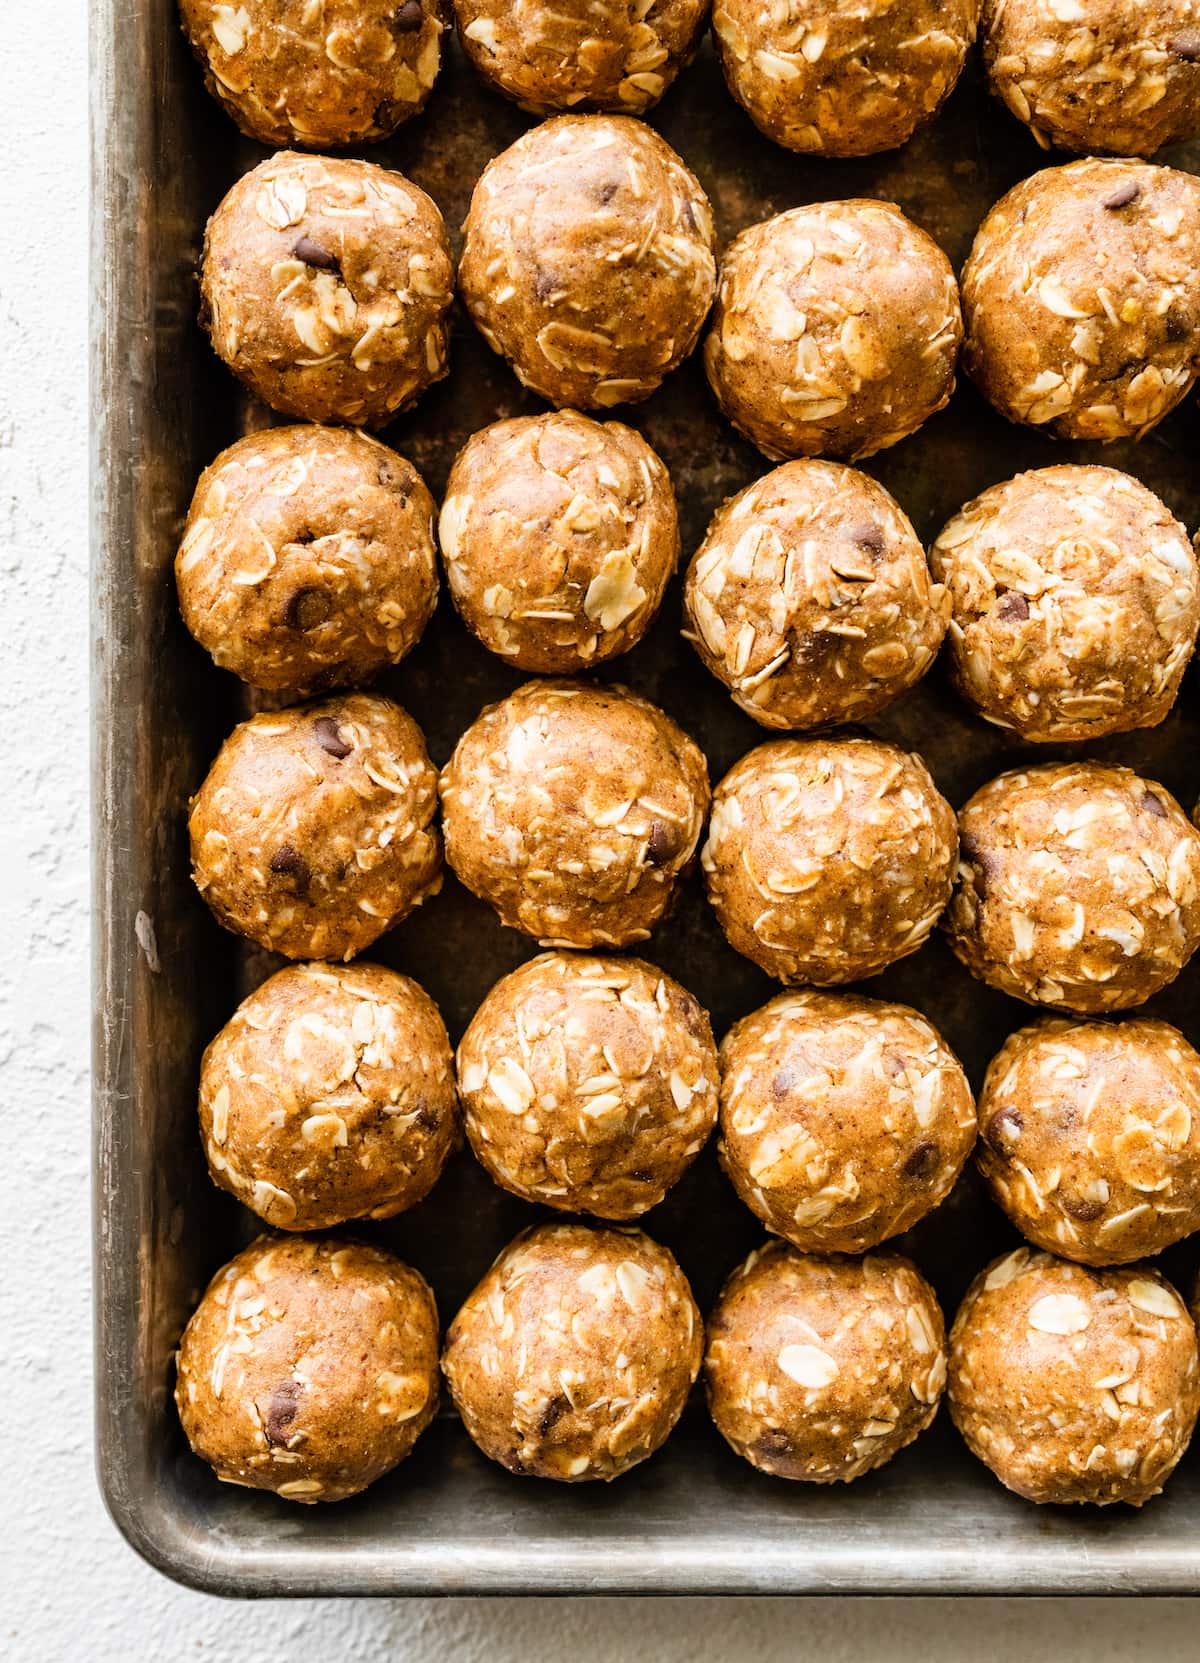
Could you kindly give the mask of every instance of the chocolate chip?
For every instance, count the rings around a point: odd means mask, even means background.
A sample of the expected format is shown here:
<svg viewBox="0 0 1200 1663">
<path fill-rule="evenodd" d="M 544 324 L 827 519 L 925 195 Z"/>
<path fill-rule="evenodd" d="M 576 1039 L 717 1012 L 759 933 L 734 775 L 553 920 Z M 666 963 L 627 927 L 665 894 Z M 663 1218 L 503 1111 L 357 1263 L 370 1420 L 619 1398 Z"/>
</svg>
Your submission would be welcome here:
<svg viewBox="0 0 1200 1663">
<path fill-rule="evenodd" d="M 1159 797 L 1152 791 L 1148 789 L 1143 792 L 1142 807 L 1155 818 L 1164 819 L 1168 817 L 1168 810 Z"/>
<path fill-rule="evenodd" d="M 297 892 L 302 895 L 307 892 L 311 878 L 311 870 L 306 860 L 289 844 L 284 844 L 279 848 L 270 861 L 270 871 L 277 875 L 291 877 L 294 881 Z"/>
<path fill-rule="evenodd" d="M 997 602 L 996 612 L 999 619 L 1008 622 L 1023 621 L 1029 618 L 1030 610 L 1028 601 L 1024 595 L 1016 591 L 1004 591 Z"/>
<path fill-rule="evenodd" d="M 617 193 L 620 184 L 616 181 L 608 181 L 595 186 L 595 195 L 598 202 L 602 205 L 607 205 Z"/>
<path fill-rule="evenodd" d="M 882 554 L 884 547 L 884 535 L 882 530 L 876 523 L 865 522 L 854 527 L 849 533 L 850 539 L 857 545 L 867 550 L 876 557 Z"/>
<path fill-rule="evenodd" d="M 647 846 L 647 858 L 652 865 L 661 866 L 671 859 L 679 851 L 681 844 L 680 829 L 674 825 L 656 818 L 652 823 L 649 834 Z"/>
<path fill-rule="evenodd" d="M 1017 1110 L 1011 1107 L 1003 1107 L 990 1118 L 986 1130 L 986 1138 L 989 1143 L 994 1144 L 1001 1141 L 1008 1143 L 1016 1142 L 1023 1128 L 1023 1118 Z"/>
<path fill-rule="evenodd" d="M 776 1072 L 772 1080 L 771 1088 L 772 1094 L 777 1100 L 785 1097 L 794 1089 L 796 1082 L 796 1077 L 793 1071 L 787 1068 L 782 1068 Z"/>
<path fill-rule="evenodd" d="M 303 1388 L 295 1379 L 282 1382 L 273 1389 L 264 1423 L 264 1430 L 268 1445 L 273 1446 L 286 1444 L 289 1436 L 288 1430 L 296 1419 Z"/>
<path fill-rule="evenodd" d="M 553 274 L 540 267 L 536 273 L 534 286 L 536 298 L 540 301 L 548 301 L 550 297 L 561 290 L 562 284 Z"/>
<path fill-rule="evenodd" d="M 792 655 L 797 663 L 812 666 L 817 665 L 838 648 L 840 638 L 824 630 L 793 633 L 790 639 Z"/>
<path fill-rule="evenodd" d="M 1187 339 L 1193 331 L 1192 321 L 1184 307 L 1177 302 L 1168 309 L 1164 321 L 1167 341 L 1178 342 Z"/>
<path fill-rule="evenodd" d="M 333 272 L 340 276 L 340 264 L 338 258 L 313 239 L 305 235 L 301 235 L 293 246 L 292 252 L 294 257 L 311 267 L 322 271 Z"/>
<path fill-rule="evenodd" d="M 378 464 L 377 475 L 379 484 L 390 490 L 397 491 L 403 498 L 407 498 L 407 481 L 402 469 L 389 459 L 385 459 Z"/>
<path fill-rule="evenodd" d="M 791 1454 L 792 1448 L 789 1436 L 781 1429 L 770 1429 L 761 1434 L 756 1441 L 756 1450 L 764 1456 L 786 1456 Z"/>
<path fill-rule="evenodd" d="M 324 622 L 330 614 L 331 604 L 328 594 L 321 588 L 309 586 L 295 591 L 285 605 L 282 616 L 286 627 L 304 632 L 314 629 Z"/>
<path fill-rule="evenodd" d="M 323 750 L 339 761 L 350 755 L 354 747 L 342 739 L 337 721 L 330 717 L 322 717 L 315 720 L 313 725 L 315 737 Z"/>
<path fill-rule="evenodd" d="M 422 27 L 424 16 L 420 0 L 405 0 L 404 4 L 398 9 L 393 18 L 393 26 L 401 33 L 414 33 Z"/>
<path fill-rule="evenodd" d="M 1121 185 L 1102 201 L 1102 206 L 1107 210 L 1117 210 L 1133 204 L 1140 198 L 1142 191 L 1140 184 L 1130 180 Z"/>
<path fill-rule="evenodd" d="M 1105 1204 L 1090 1199 L 1063 1194 L 1059 1200 L 1064 1211 L 1080 1222 L 1090 1223 L 1101 1217 L 1105 1210 Z"/>
<path fill-rule="evenodd" d="M 630 1179 L 640 1183 L 644 1183 L 653 1181 L 655 1176 L 654 1172 L 649 1169 L 633 1169 L 629 1174 Z"/>
<path fill-rule="evenodd" d="M 917 1145 L 904 1164 L 903 1171 L 905 1176 L 912 1179 L 924 1180 L 932 1176 L 939 1162 L 940 1153 L 938 1145 L 930 1140 Z"/>
<path fill-rule="evenodd" d="M 1187 62 L 1200 61 L 1200 30 L 1183 30 L 1168 39 L 1168 50 L 1177 57 Z"/>
</svg>

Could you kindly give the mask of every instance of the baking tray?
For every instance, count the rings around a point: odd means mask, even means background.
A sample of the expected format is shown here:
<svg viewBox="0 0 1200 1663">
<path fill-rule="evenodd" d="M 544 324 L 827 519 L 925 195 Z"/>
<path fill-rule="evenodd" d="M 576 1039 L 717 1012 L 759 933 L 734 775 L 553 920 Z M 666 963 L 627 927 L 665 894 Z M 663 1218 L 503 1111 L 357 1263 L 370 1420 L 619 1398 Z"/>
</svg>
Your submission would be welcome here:
<svg viewBox="0 0 1200 1663">
<path fill-rule="evenodd" d="M 1007 1494 L 963 1449 L 946 1417 L 888 1467 L 847 1487 L 794 1486 L 759 1476 L 722 1444 L 697 1393 L 665 1450 L 612 1486 L 559 1486 L 514 1478 L 476 1452 L 447 1404 L 411 1459 L 359 1499 L 326 1508 L 300 1509 L 220 1483 L 186 1450 L 171 1401 L 173 1345 L 207 1277 L 253 1232 L 253 1219 L 208 1183 L 193 1105 L 200 1051 L 241 997 L 279 963 L 237 944 L 214 924 L 189 885 L 184 807 L 226 731 L 250 708 L 241 686 L 212 667 L 179 624 L 170 569 L 194 478 L 224 444 L 271 418 L 242 395 L 196 328 L 195 260 L 205 218 L 236 175 L 261 157 L 207 97 L 178 32 L 174 0 L 93 0 L 93 402 L 96 1363 L 99 1476 L 111 1514 L 132 1545 L 172 1578 L 222 1594 L 1008 1592 L 1200 1591 L 1200 1442 L 1160 1498 L 1141 1511 L 1036 1509 Z M 860 162 L 817 163 L 772 148 L 731 102 L 707 46 L 652 119 L 706 185 L 723 242 L 744 225 L 804 201 L 860 195 L 893 198 L 960 263 L 988 205 L 1047 158 L 984 94 L 973 66 L 937 123 L 901 151 Z M 1021 468 L 1076 458 L 1123 466 L 1161 493 L 1192 529 L 1200 522 L 1200 423 L 1193 400 L 1138 446 L 1059 445 L 1001 422 L 966 385 L 921 433 L 868 463 L 928 538 L 973 493 Z M 496 1189 L 463 1151 L 426 1203 L 400 1219 L 363 1230 L 417 1265 L 433 1282 L 444 1322 L 503 1243 L 539 1213 Z M 388 936 L 372 955 L 418 977 L 439 1002 L 455 1039 L 492 981 L 536 950 L 448 879 L 443 894 Z M 480 87 L 454 49 L 426 116 L 368 154 L 411 175 L 438 200 L 455 238 L 477 173 L 528 121 Z M 676 483 L 688 553 L 717 503 L 768 465 L 719 418 L 695 359 L 629 417 L 666 459 Z M 385 434 L 441 492 L 456 447 L 486 422 L 539 407 L 458 314 L 449 377 Z M 605 672 L 656 699 L 705 745 L 714 779 L 762 736 L 681 643 L 678 579 L 648 640 Z M 444 600 L 420 648 L 381 684 L 418 717 L 439 765 L 482 704 L 523 680 L 474 645 Z M 1031 751 L 964 714 L 937 671 L 873 728 L 922 752 L 953 803 Z M 869 985 L 924 1009 L 960 1052 L 977 1087 L 989 1056 L 1028 1011 L 970 981 L 939 940 Z M 645 1224 L 676 1251 L 703 1307 L 760 1232 L 719 1175 L 712 1147 Z M 718 1032 L 775 991 L 768 979 L 724 945 L 695 878 L 645 951 L 710 1006 Z M 942 1209 L 899 1242 L 933 1278 L 949 1314 L 979 1265 L 1015 1238 L 969 1173 Z M 1073 749 L 1134 764 L 1191 803 L 1200 787 L 1196 673 L 1158 730 Z M 1150 1007 L 1200 1038 L 1194 968 Z M 1185 1248 L 1167 1256 L 1168 1272 L 1190 1278 L 1196 1254 Z M 1197 146 L 1167 158 L 1200 172 Z"/>
</svg>

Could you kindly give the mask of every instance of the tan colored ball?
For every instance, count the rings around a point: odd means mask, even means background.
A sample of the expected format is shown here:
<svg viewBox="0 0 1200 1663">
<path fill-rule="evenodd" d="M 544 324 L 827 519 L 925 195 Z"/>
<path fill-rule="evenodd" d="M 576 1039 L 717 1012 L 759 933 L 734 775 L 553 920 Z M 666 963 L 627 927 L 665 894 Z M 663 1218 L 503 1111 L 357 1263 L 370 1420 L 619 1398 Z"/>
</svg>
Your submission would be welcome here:
<svg viewBox="0 0 1200 1663">
<path fill-rule="evenodd" d="M 971 1450 L 1008 1489 L 1037 1504 L 1142 1504 L 1159 1493 L 1189 1444 L 1200 1406 L 1196 1329 L 1181 1298 L 1169 1282 L 1150 1266 L 1093 1270 L 1023 1247 L 995 1261 L 972 1282 L 955 1319 L 950 1337 L 949 1406 L 955 1423 Z"/>
<path fill-rule="evenodd" d="M 456 458 L 449 479 L 438 528 L 451 594 L 461 617 L 487 648 L 527 671 L 566 674 L 602 663 L 634 646 L 650 627 L 679 558 L 680 541 L 677 511 L 670 478 L 657 453 L 632 429 L 618 422 L 597 423 L 571 410 L 496 422 L 473 436 Z"/>
<path fill-rule="evenodd" d="M 432 1292 L 417 1272 L 376 1247 L 334 1238 L 261 1236 L 216 1274 L 184 1331 L 177 1356 L 175 1398 L 183 1429 L 194 1451 L 224 1482 L 274 1492 L 284 1499 L 306 1504 L 343 1499 L 358 1493 L 406 1458 L 433 1417 L 438 1399 L 438 1316 Z"/>
<path fill-rule="evenodd" d="M 761 1471 L 783 1478 L 813 1483 L 849 1482 L 885 1464 L 929 1426 L 936 1414 L 946 1377 L 945 1324 L 933 1290 L 909 1259 L 891 1254 L 855 1258 L 806 1256 L 776 1241 L 752 1253 L 729 1277 L 708 1323 L 705 1374 L 710 1411 L 719 1431 L 736 1452 Z"/>
<path fill-rule="evenodd" d="M 655 1452 L 669 1435 L 683 1409 L 702 1362 L 703 1325 L 686 1279 L 670 1252 L 640 1232 L 563 1223 L 543 1225 L 523 1232 L 502 1252 L 450 1324 L 443 1353 L 443 1371 L 467 1431 L 485 1455 L 517 1474 L 573 1482 L 616 1478 Z"/>
</svg>

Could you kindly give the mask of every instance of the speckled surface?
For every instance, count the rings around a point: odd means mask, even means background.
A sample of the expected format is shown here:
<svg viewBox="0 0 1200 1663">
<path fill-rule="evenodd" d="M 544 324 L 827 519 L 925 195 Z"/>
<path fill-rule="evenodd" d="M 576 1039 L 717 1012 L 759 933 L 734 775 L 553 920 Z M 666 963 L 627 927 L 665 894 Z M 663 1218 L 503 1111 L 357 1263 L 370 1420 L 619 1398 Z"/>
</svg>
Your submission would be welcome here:
<svg viewBox="0 0 1200 1663">
<path fill-rule="evenodd" d="M 176 1589 L 136 1560 L 105 1518 L 92 1473 L 91 1442 L 88 1189 L 87 663 L 85 301 L 85 0 L 66 0 L 51 31 L 23 30 L 0 46 L 9 91 L 0 149 L 0 221 L 25 255 L 0 261 L 0 311 L 6 349 L 0 385 L 0 570 L 9 632 L 0 665 L 10 787 L 0 834 L 0 925 L 7 948 L 0 977 L 0 1146 L 12 1184 L 0 1223 L 0 1328 L 5 1336 L 0 1402 L 5 1552 L 0 1558 L 0 1653 L 18 1663 L 198 1657 L 267 1663 L 302 1647 L 307 1655 L 427 1663 L 517 1663 L 570 1656 L 574 1660 L 822 1659 L 826 1663 L 886 1655 L 894 1663 L 945 1663 L 971 1653 L 985 1631 L 991 1660 L 1109 1663 L 1151 1650 L 1162 1663 L 1182 1663 L 1194 1655 L 1195 1607 L 1187 1602 L 706 1601 L 366 1601 L 239 1605 Z"/>
</svg>

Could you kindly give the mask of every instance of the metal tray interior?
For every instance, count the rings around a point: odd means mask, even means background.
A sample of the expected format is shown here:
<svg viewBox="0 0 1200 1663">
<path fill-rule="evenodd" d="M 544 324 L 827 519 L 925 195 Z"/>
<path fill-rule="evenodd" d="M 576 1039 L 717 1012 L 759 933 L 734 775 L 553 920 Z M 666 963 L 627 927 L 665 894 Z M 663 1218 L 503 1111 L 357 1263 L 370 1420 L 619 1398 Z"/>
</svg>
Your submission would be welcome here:
<svg viewBox="0 0 1200 1663">
<path fill-rule="evenodd" d="M 195 476 L 222 446 L 269 414 L 249 404 L 196 329 L 194 267 L 204 220 L 235 176 L 260 157 L 209 99 L 179 37 L 174 0 L 94 3 L 94 168 L 96 1154 L 98 1462 L 107 1504 L 131 1543 L 172 1577 L 220 1593 L 1179 1591 L 1200 1589 L 1200 1444 L 1159 1499 L 1142 1511 L 1035 1510 L 1007 1494 L 964 1451 L 946 1418 L 880 1474 L 837 1489 L 789 1485 L 755 1475 L 715 1435 L 698 1395 L 663 1452 L 613 1486 L 562 1487 L 511 1478 L 475 1451 L 448 1406 L 404 1467 L 351 1503 L 303 1510 L 217 1483 L 184 1446 L 171 1401 L 172 1353 L 182 1323 L 210 1273 L 252 1232 L 252 1219 L 209 1185 L 196 1135 L 194 1100 L 199 1051 L 238 1002 L 276 963 L 222 935 L 190 888 L 184 806 L 224 734 L 248 709 L 241 686 L 212 667 L 178 622 L 170 565 Z M 894 198 L 961 263 L 982 213 L 1017 178 L 1047 161 L 1022 130 L 988 101 L 973 67 L 936 124 L 900 151 L 866 161 L 816 164 L 763 141 L 728 97 L 707 46 L 652 120 L 698 172 L 713 201 L 721 237 L 798 202 L 858 195 Z M 964 384 L 945 413 L 870 464 L 927 538 L 975 491 L 1026 466 L 1085 457 L 1127 468 L 1164 496 L 1191 528 L 1200 522 L 1200 423 L 1193 400 L 1139 446 L 1061 446 L 1005 424 Z M 427 1273 L 446 1321 L 497 1249 L 536 1212 L 495 1189 L 463 1152 L 425 1205 L 371 1232 Z M 528 119 L 480 87 L 455 49 L 426 116 L 369 155 L 414 177 L 438 200 L 455 237 L 481 165 L 522 131 Z M 442 895 L 385 939 L 374 956 L 416 975 L 439 1001 L 455 1039 L 492 980 L 536 950 L 449 880 Z M 690 553 L 717 503 L 767 466 L 718 416 L 695 358 L 629 417 L 671 466 Z M 440 493 L 457 446 L 487 421 L 537 407 L 459 314 L 450 377 L 386 434 Z M 419 650 L 383 682 L 423 723 L 438 764 L 482 704 L 523 680 L 473 644 L 444 601 Z M 761 736 L 680 642 L 678 581 L 650 638 L 609 672 L 658 700 L 705 745 L 714 779 Z M 703 1306 L 760 1233 L 720 1176 L 711 1148 L 645 1225 L 678 1253 Z M 937 672 L 874 727 L 922 751 L 953 802 L 1025 753 L 1017 742 L 967 717 Z M 923 1008 L 960 1052 L 974 1080 L 1025 1009 L 972 983 L 938 940 L 871 986 Z M 646 952 L 708 1003 L 718 1031 L 772 994 L 766 977 L 725 947 L 695 880 Z M 931 1274 L 950 1313 L 972 1272 L 1013 1238 L 969 1173 L 946 1205 L 900 1243 Z M 1190 805 L 1198 790 L 1196 674 L 1163 727 L 1090 748 L 1161 779 Z M 1195 968 L 1153 1007 L 1199 1038 Z M 1167 1269 L 1190 1277 L 1195 1254 L 1170 1254 Z M 1169 158 L 1200 170 L 1200 146 Z"/>
</svg>

